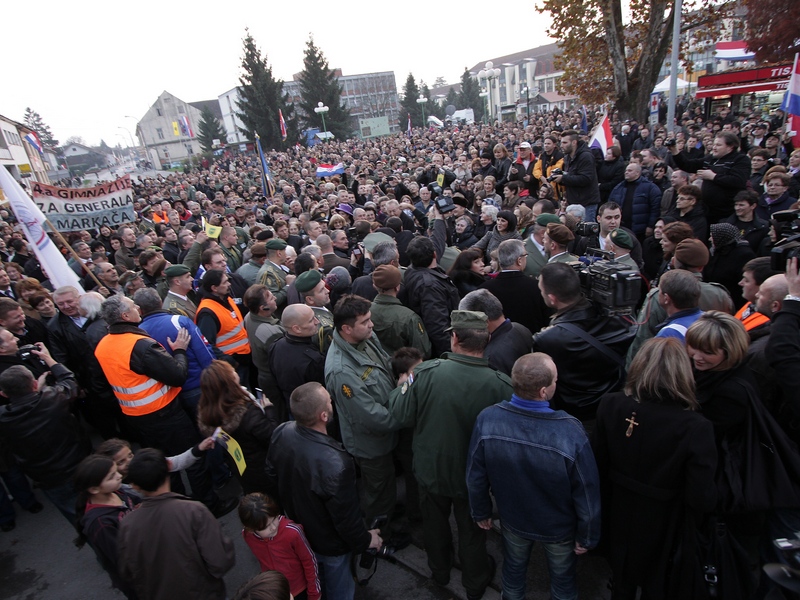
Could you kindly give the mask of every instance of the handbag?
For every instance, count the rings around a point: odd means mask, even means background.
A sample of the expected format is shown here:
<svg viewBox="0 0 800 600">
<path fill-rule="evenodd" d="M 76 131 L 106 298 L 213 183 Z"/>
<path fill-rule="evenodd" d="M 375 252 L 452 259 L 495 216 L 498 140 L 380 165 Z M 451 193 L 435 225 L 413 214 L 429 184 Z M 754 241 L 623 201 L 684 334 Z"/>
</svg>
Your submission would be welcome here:
<svg viewBox="0 0 800 600">
<path fill-rule="evenodd" d="M 738 444 L 723 439 L 720 456 L 721 466 L 718 488 L 720 495 L 720 508 L 727 513 L 736 513 L 769 510 L 779 508 L 800 508 L 800 455 L 797 448 L 759 400 L 749 382 L 745 382 L 748 394 L 748 416 L 742 441 Z"/>
</svg>

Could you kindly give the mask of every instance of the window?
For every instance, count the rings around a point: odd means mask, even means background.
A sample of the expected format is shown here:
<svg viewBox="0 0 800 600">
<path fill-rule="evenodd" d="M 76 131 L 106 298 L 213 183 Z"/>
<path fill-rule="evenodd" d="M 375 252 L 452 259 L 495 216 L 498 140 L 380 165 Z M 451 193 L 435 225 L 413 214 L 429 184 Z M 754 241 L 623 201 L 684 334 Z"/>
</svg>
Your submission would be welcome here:
<svg viewBox="0 0 800 600">
<path fill-rule="evenodd" d="M 156 131 L 158 138 L 162 140 L 166 138 L 164 136 L 163 129 L 161 128 L 157 128 Z"/>
<path fill-rule="evenodd" d="M 156 108 L 157 116 L 163 116 L 162 111 L 160 108 Z"/>
<path fill-rule="evenodd" d="M 194 154 L 193 149 L 191 144 L 185 144 L 185 146 L 187 151 L 187 155 L 192 155 Z"/>
<path fill-rule="evenodd" d="M 178 106 L 178 111 L 180 114 L 184 114 L 185 112 L 185 108 L 182 104 Z"/>
<path fill-rule="evenodd" d="M 6 140 L 4 135 L 1 135 L 0 136 L 0 148 L 4 149 L 8 149 L 7 141 Z M 5 130 L 3 130 L 3 132 L 5 135 Z"/>
</svg>

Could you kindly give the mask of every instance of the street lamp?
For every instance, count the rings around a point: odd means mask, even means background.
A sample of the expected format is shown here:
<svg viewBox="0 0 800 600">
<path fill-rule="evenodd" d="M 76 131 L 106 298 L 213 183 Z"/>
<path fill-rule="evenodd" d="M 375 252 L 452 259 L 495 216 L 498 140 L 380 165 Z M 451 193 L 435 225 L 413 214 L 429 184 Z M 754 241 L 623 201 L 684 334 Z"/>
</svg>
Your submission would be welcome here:
<svg viewBox="0 0 800 600">
<path fill-rule="evenodd" d="M 416 99 L 416 102 L 421 106 L 422 112 L 422 119 L 423 123 L 422 125 L 424 129 L 426 127 L 425 112 L 425 104 L 427 103 L 428 99 L 420 94 L 420 97 Z"/>
<path fill-rule="evenodd" d="M 323 128 L 326 135 L 325 136 L 327 140 L 327 131 L 325 121 L 325 114 L 329 112 L 329 107 L 325 106 L 321 100 L 315 108 L 314 107 L 314 112 L 320 115 L 322 119 Z"/>
<path fill-rule="evenodd" d="M 128 134 L 130 138 L 131 143 L 131 147 L 136 154 L 136 155 L 138 159 L 138 152 L 136 152 L 136 145 L 133 140 L 133 137 L 129 129 L 121 126 L 117 128 L 120 129 L 125 130 Z"/>
<path fill-rule="evenodd" d="M 139 126 L 139 121 L 136 117 L 125 115 L 124 118 L 132 119 L 136 122 L 136 126 L 137 136 L 140 140 L 143 146 L 144 150 L 144 159 L 145 163 L 150 162 L 150 158 L 149 151 L 146 141 L 143 129 Z M 138 155 L 138 145 L 137 147 L 137 157 Z"/>
<path fill-rule="evenodd" d="M 529 121 L 530 115 L 530 92 L 529 87 L 525 86 L 521 89 L 521 93 L 524 93 L 526 98 L 526 122 Z"/>
<path fill-rule="evenodd" d="M 492 82 L 498 79 L 501 73 L 500 68 L 493 68 L 493 61 L 487 61 L 485 64 L 485 68 L 480 70 L 478 74 L 479 79 L 485 79 L 487 82 L 487 88 L 489 93 L 488 97 L 489 99 L 489 114 L 492 119 L 493 117 L 493 111 L 492 88 Z"/>
<path fill-rule="evenodd" d="M 487 100 L 487 101 L 483 106 L 483 119 L 485 125 L 487 122 L 487 109 L 489 92 L 487 91 L 481 91 L 479 94 L 480 97 L 488 99 Z"/>
</svg>

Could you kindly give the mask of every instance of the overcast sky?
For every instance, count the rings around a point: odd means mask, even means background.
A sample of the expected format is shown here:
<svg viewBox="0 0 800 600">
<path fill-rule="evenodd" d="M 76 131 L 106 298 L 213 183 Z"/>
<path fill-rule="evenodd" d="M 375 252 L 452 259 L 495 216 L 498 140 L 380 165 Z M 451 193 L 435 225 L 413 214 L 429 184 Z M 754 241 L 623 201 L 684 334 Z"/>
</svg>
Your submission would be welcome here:
<svg viewBox="0 0 800 600">
<path fill-rule="evenodd" d="M 130 144 L 127 128 L 135 136 L 135 124 L 165 89 L 186 102 L 214 99 L 239 84 L 242 42 L 247 26 L 277 77 L 287 81 L 303 68 L 303 50 L 310 33 L 332 68 L 341 68 L 345 75 L 393 70 L 400 90 L 409 72 L 431 86 L 438 75 L 455 84 L 465 68 L 488 58 L 518 52 L 552 42 L 546 35 L 547 18 L 536 13 L 533 0 L 502 4 L 473 0 L 450 3 L 413 0 L 385 4 L 356 0 L 344 3 L 310 0 L 303 3 L 241 0 L 192 4 L 150 0 L 137 0 L 126 4 L 92 0 L 45 0 L 36 3 L 4 2 L 0 50 L 4 57 L 0 98 L 0 115 L 22 122 L 26 106 L 38 111 L 61 143 L 77 134 L 94 146 L 102 139 L 111 146 Z"/>
</svg>

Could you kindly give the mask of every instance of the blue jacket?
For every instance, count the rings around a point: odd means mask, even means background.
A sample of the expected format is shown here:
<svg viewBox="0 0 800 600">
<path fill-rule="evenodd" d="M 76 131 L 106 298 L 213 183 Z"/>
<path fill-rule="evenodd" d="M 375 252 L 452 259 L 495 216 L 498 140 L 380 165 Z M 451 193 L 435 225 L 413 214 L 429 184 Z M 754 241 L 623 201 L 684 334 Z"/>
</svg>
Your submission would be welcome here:
<svg viewBox="0 0 800 600">
<path fill-rule="evenodd" d="M 540 412 L 523 408 L 506 400 L 483 410 L 478 417 L 470 444 L 466 474 L 472 518 L 477 522 L 492 517 L 492 506 L 489 491 L 494 495 L 503 527 L 525 539 L 550 543 L 575 540 L 586 548 L 596 547 L 600 537 L 600 491 L 598 470 L 587 436 L 580 422 L 563 411 Z"/>
<path fill-rule="evenodd" d="M 190 344 L 186 351 L 188 362 L 188 375 L 182 387 L 183 390 L 193 390 L 200 387 L 200 376 L 202 372 L 215 358 L 213 350 L 193 321 L 185 316 L 172 315 L 165 311 L 158 311 L 145 316 L 139 326 L 163 346 L 168 353 L 173 354 L 167 341 L 167 337 L 174 341 L 180 328 L 186 328 L 191 337 Z"/>
<path fill-rule="evenodd" d="M 648 227 L 654 227 L 660 215 L 662 192 L 657 186 L 640 176 L 633 198 L 633 210 L 630 228 L 636 235 L 644 234 Z M 626 196 L 626 181 L 623 181 L 612 190 L 607 201 L 613 201 L 623 207 Z M 626 210 L 622 208 L 622 215 Z"/>
<path fill-rule="evenodd" d="M 689 327 L 702 316 L 703 312 L 700 308 L 680 310 L 667 319 L 660 325 L 660 329 L 656 337 L 673 337 L 685 344 L 685 334 Z"/>
</svg>

